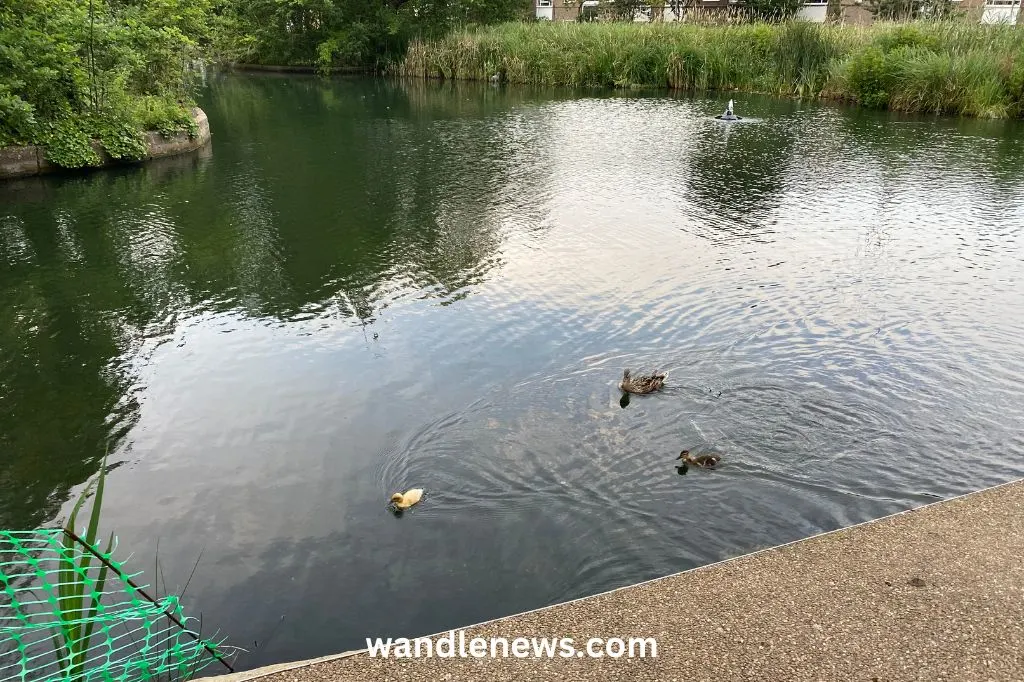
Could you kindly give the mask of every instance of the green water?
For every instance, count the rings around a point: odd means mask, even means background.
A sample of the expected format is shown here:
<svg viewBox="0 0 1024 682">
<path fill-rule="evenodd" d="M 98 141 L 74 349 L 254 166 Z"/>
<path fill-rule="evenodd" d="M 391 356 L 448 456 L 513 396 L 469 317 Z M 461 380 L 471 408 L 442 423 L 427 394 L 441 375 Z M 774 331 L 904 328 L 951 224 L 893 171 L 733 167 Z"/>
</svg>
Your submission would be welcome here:
<svg viewBox="0 0 1024 682">
<path fill-rule="evenodd" d="M 104 522 L 140 569 L 152 572 L 156 548 L 168 588 L 183 584 L 202 551 L 185 605 L 249 652 L 242 667 L 362 647 L 366 636 L 423 634 L 605 590 L 1024 476 L 1024 287 L 1024 130 L 1019 123 L 904 118 L 792 101 L 737 98 L 738 124 L 715 121 L 724 101 L 647 93 L 585 93 L 345 79 L 216 76 L 202 94 L 215 138 L 201 153 L 123 170 L 10 183 L 0 191 L 0 524 L 18 529 L 50 524 L 110 449 Z M 623 403 L 615 384 L 624 367 L 668 370 L 667 390 Z M 719 471 L 678 473 L 672 461 L 682 448 L 723 453 Z M 398 519 L 385 509 L 389 493 L 415 485 L 428 490 L 424 502 Z"/>
</svg>

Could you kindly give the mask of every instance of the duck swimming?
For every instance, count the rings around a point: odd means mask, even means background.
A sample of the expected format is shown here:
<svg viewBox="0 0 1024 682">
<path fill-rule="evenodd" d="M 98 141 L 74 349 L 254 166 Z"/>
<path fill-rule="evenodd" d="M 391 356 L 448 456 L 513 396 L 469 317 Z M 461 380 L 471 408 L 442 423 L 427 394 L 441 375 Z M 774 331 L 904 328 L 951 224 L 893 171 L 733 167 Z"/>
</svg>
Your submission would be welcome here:
<svg viewBox="0 0 1024 682">
<path fill-rule="evenodd" d="M 714 468 L 720 461 L 720 456 L 716 455 L 700 455 L 695 457 L 690 455 L 688 450 L 683 450 L 677 459 L 683 460 L 684 463 L 704 468 Z"/>
<path fill-rule="evenodd" d="M 641 375 L 633 378 L 629 369 L 623 370 L 623 377 L 619 385 L 620 389 L 628 393 L 643 394 L 651 393 L 658 390 L 663 387 L 665 379 L 667 375 L 663 374 Z"/>
<path fill-rule="evenodd" d="M 404 493 L 396 493 L 391 496 L 390 501 L 397 510 L 404 510 L 418 503 L 421 500 L 424 490 L 419 488 L 413 488 Z"/>
</svg>

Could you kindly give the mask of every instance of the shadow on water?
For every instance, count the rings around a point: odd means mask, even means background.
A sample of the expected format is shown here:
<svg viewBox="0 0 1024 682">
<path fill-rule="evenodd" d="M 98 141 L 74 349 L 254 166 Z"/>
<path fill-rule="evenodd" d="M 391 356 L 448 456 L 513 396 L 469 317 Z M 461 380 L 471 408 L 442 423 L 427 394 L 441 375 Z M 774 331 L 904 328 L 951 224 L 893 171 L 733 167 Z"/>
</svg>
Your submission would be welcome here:
<svg viewBox="0 0 1024 682">
<path fill-rule="evenodd" d="M 340 96 L 313 79 L 227 79 L 217 83 L 207 109 L 217 125 L 217 142 L 193 154 L 105 172 L 27 179 L 4 185 L 0 233 L 4 248 L 4 390 L 3 438 L 6 451 L 16 454 L 4 470 L 0 516 L 4 527 L 35 526 L 54 514 L 71 487 L 89 477 L 109 441 L 114 444 L 132 427 L 138 412 L 137 357 L 170 337 L 180 320 L 200 310 L 226 311 L 242 308 L 248 316 L 285 321 L 320 314 L 369 322 L 398 295 L 415 295 L 447 302 L 462 298 L 496 266 L 500 229 L 484 209 L 491 191 L 510 182 L 498 158 L 497 140 L 480 137 L 455 158 L 441 145 L 410 150 L 391 137 L 396 129 L 374 127 L 388 110 L 407 124 L 417 110 L 429 122 L 435 114 L 458 120 L 463 110 L 487 114 L 486 101 L 443 113 L 452 92 L 422 93 L 376 82 L 360 97 Z M 295 128 L 295 117 L 318 121 L 302 145 L 282 132 Z M 306 96 L 298 113 L 284 106 L 299 90 Z M 335 113 L 352 127 L 339 132 Z M 467 167 L 454 159 L 467 157 L 480 160 Z M 319 142 L 332 137 L 344 140 L 335 146 Z"/>
<path fill-rule="evenodd" d="M 772 102 L 771 115 L 761 119 L 738 122 L 702 121 L 701 132 L 691 148 L 687 159 L 688 169 L 685 191 L 688 199 L 712 217 L 700 226 L 704 235 L 713 241 L 726 241 L 734 239 L 760 241 L 771 228 L 766 218 L 786 191 L 784 179 L 793 160 L 793 144 L 800 131 L 793 123 L 792 116 L 798 105 Z"/>
<path fill-rule="evenodd" d="M 706 563 L 1024 475 L 1020 280 L 1024 198 L 1012 191 L 1024 178 L 1019 125 L 915 119 L 752 97 L 736 102 L 742 125 L 720 125 L 721 101 L 651 93 L 608 93 L 586 97 L 564 91 L 381 80 L 222 76 L 211 79 L 203 102 L 214 132 L 213 145 L 199 155 L 115 172 L 41 179 L 0 188 L 0 525 L 25 528 L 47 523 L 97 466 L 108 443 L 121 466 L 107 479 L 106 515 L 124 545 L 145 561 L 157 544 L 168 576 L 187 575 L 201 544 L 209 548 L 190 588 L 192 602 L 237 645 L 259 642 L 242 668 L 362 646 L 365 637 L 424 634 L 580 596 Z M 672 461 L 682 446 L 723 451 L 729 460 L 728 474 L 690 477 Z M 627 366 L 656 366 L 671 372 L 664 391 L 632 399 L 616 383 Z M 398 524 L 380 508 L 392 491 L 416 486 L 429 496 Z M 963 459 L 957 477 L 944 476 L 950 451 Z M 874 467 L 879 452 L 899 458 L 900 467 Z M 694 509 L 707 523 L 685 522 Z"/>
</svg>

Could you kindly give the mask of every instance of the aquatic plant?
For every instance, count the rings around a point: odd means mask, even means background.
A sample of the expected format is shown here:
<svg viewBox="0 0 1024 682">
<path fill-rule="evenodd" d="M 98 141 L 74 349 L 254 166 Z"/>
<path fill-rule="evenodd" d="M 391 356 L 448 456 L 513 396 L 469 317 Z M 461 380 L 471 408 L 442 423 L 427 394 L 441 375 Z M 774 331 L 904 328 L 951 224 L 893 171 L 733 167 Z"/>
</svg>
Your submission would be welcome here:
<svg viewBox="0 0 1024 682">
<path fill-rule="evenodd" d="M 54 638 L 54 647 L 58 660 L 66 661 L 65 678 L 69 680 L 77 680 L 82 678 L 95 623 L 108 573 L 108 566 L 104 563 L 99 564 L 94 581 L 91 575 L 93 554 L 76 552 L 77 517 L 86 500 L 93 496 L 88 523 L 83 540 L 92 547 L 97 547 L 97 536 L 102 506 L 106 468 L 106 457 L 103 458 L 96 478 L 88 483 L 74 506 L 64 529 L 61 541 L 63 559 L 60 565 L 57 587 L 57 606 L 62 617 L 58 636 Z M 109 555 L 113 547 L 114 537 L 111 533 L 103 554 Z"/>
<path fill-rule="evenodd" d="M 0 653 L 0 666 L 5 670 L 20 669 L 19 678 L 79 682 L 98 679 L 137 682 L 156 680 L 182 682 L 217 661 L 232 671 L 223 642 L 204 637 L 190 628 L 178 595 L 152 596 L 132 579 L 140 574 L 129 574 L 113 554 L 115 540 L 112 534 L 103 550 L 97 542 L 105 481 L 106 457 L 96 478 L 88 483 L 77 500 L 65 527 L 30 530 L 0 530 L 0 591 L 7 607 L 0 626 L 0 640 L 6 645 Z M 88 500 L 93 502 L 84 528 L 77 527 L 79 516 Z"/>
<path fill-rule="evenodd" d="M 922 21 L 906 24 L 879 22 L 867 28 L 793 21 L 779 24 L 751 23 L 725 25 L 602 23 L 517 23 L 461 30 L 436 39 L 413 41 L 393 72 L 405 76 L 482 81 L 499 70 L 508 82 L 585 87 L 668 87 L 692 91 L 734 90 L 805 97 L 843 99 L 871 107 L 989 117 L 1020 116 L 1024 86 L 1024 33 L 1011 26 L 952 21 Z"/>
</svg>

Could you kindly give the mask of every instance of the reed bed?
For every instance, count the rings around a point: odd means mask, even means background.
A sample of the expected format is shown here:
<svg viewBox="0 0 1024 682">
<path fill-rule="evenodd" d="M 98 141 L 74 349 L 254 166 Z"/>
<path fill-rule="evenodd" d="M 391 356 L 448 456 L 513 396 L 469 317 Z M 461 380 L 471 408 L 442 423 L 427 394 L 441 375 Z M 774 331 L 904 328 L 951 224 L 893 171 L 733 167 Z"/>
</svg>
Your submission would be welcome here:
<svg viewBox="0 0 1024 682">
<path fill-rule="evenodd" d="M 587 87 L 664 87 L 693 91 L 731 90 L 801 97 L 842 99 L 880 108 L 998 118 L 1020 117 L 1024 111 L 1024 28 L 957 21 L 874 24 L 867 27 L 790 22 L 780 24 L 746 23 L 724 25 L 542 22 L 505 24 L 467 29 L 433 40 L 415 40 L 393 70 L 402 76 L 462 80 L 486 80 L 497 72 L 510 83 Z"/>
</svg>

